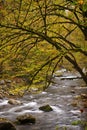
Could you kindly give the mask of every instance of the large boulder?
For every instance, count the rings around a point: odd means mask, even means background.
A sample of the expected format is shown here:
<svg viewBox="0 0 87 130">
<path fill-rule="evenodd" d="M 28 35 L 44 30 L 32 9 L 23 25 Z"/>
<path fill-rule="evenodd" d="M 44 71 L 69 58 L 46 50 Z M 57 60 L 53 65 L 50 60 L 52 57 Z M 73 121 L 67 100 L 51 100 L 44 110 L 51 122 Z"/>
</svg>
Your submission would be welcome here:
<svg viewBox="0 0 87 130">
<path fill-rule="evenodd" d="M 14 127 L 13 123 L 8 120 L 4 118 L 0 118 L 0 130 L 16 130 L 15 125 Z"/>
<path fill-rule="evenodd" d="M 53 111 L 53 110 L 49 104 L 39 107 L 39 109 L 45 112 L 48 112 Z"/>
<path fill-rule="evenodd" d="M 17 121 L 21 124 L 28 124 L 26 123 L 31 124 L 35 124 L 36 120 L 35 117 L 29 114 L 23 114 L 25 115 L 21 115 L 17 117 Z"/>
</svg>

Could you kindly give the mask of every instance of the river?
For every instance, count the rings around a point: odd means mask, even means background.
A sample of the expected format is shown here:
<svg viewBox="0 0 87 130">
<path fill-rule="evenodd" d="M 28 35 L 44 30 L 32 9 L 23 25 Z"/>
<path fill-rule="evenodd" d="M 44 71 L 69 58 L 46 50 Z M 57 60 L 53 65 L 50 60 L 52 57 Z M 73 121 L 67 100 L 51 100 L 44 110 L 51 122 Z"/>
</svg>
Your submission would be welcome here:
<svg viewBox="0 0 87 130">
<path fill-rule="evenodd" d="M 35 116 L 36 118 L 36 123 L 34 124 L 21 125 L 17 125 L 17 130 L 57 130 L 85 130 L 84 126 L 80 124 L 78 125 L 72 125 L 72 123 L 79 120 L 85 120 L 83 121 L 87 122 L 87 108 L 84 108 L 84 112 L 82 113 L 81 114 L 80 109 L 83 109 L 82 103 L 78 102 L 78 105 L 74 106 L 73 107 L 72 102 L 74 102 L 74 98 L 81 93 L 87 93 L 87 88 L 82 80 L 83 79 L 77 78 L 77 75 L 72 74 L 69 72 L 64 72 L 63 76 L 59 77 L 56 77 L 55 75 L 55 84 L 51 84 L 48 89 L 38 94 L 32 94 L 24 95 L 24 97 L 22 98 L 17 99 L 19 100 L 24 104 L 16 105 L 12 105 L 8 103 L 8 99 L 7 98 L 2 100 L 1 98 L 0 101 L 0 117 L 4 117 L 10 119 L 10 120 L 15 121 L 15 120 L 17 116 L 22 114 L 29 113 Z M 48 112 L 44 112 L 38 109 L 41 106 L 48 104 L 52 107 L 53 111 Z"/>
</svg>

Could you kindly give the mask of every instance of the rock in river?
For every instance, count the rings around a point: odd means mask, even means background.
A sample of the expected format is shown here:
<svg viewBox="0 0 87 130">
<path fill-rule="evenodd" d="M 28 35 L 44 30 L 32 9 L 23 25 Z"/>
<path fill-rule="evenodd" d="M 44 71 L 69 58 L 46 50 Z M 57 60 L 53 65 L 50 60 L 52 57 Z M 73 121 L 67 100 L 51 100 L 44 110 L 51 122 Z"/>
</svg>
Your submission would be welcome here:
<svg viewBox="0 0 87 130">
<path fill-rule="evenodd" d="M 53 111 L 53 110 L 49 104 L 39 107 L 39 109 L 45 112 L 48 112 Z"/>
<path fill-rule="evenodd" d="M 4 118 L 0 118 L 0 130 L 16 130 L 15 126 L 12 124 L 14 123 L 12 123 L 8 120 Z"/>
<path fill-rule="evenodd" d="M 9 98 L 8 103 L 14 105 L 19 105 L 23 103 L 18 100 L 12 99 L 10 99 Z"/>
<path fill-rule="evenodd" d="M 21 124 L 27 124 L 27 123 L 31 124 L 35 124 L 36 120 L 35 117 L 29 114 L 23 114 L 25 115 L 21 115 L 17 117 L 17 121 Z"/>
</svg>

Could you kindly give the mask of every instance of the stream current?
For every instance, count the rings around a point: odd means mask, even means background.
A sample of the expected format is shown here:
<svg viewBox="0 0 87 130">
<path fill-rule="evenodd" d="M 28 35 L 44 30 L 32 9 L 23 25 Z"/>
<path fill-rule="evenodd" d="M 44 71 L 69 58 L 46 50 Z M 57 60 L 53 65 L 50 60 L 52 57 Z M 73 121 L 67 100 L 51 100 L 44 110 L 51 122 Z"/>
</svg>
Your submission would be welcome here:
<svg viewBox="0 0 87 130">
<path fill-rule="evenodd" d="M 76 106 L 72 106 L 71 104 L 73 100 L 74 96 L 75 97 L 82 92 L 85 93 L 87 92 L 87 88 L 82 80 L 82 79 L 73 78 L 74 77 L 76 77 L 76 75 L 72 75 L 71 73 L 66 73 L 66 71 L 62 77 L 55 77 L 55 84 L 50 85 L 50 86 L 47 90 L 42 92 L 38 94 L 31 94 L 26 95 L 22 98 L 17 99 L 19 100 L 24 104 L 16 105 L 12 105 L 8 103 L 8 99 L 5 99 L 1 100 L 0 98 L 0 117 L 4 117 L 9 119 L 13 121 L 15 121 L 17 116 L 20 115 L 28 113 L 34 115 L 36 119 L 36 123 L 34 124 L 21 125 L 17 125 L 17 130 L 57 130 L 85 130 L 85 128 L 81 125 L 72 125 L 72 122 L 79 120 L 83 120 L 87 122 L 87 111 L 86 107 L 85 110 L 81 115 L 80 109 L 83 109 L 80 103 L 77 103 L 80 105 Z M 49 112 L 44 112 L 40 110 L 39 109 L 40 106 L 46 105 L 48 104 L 52 107 L 53 111 Z M 60 79 L 65 78 L 65 80 L 62 80 Z M 69 79 L 69 77 L 72 78 L 72 80 Z"/>
</svg>

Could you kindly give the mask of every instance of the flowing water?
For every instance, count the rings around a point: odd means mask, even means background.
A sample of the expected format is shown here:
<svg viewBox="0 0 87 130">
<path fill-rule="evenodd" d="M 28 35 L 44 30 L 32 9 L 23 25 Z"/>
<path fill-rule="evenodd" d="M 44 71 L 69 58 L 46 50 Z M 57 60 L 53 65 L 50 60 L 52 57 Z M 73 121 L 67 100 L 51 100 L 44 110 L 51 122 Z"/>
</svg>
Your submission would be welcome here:
<svg viewBox="0 0 87 130">
<path fill-rule="evenodd" d="M 55 77 L 55 84 L 50 85 L 50 87 L 45 91 L 39 94 L 29 94 L 24 96 L 23 98 L 17 100 L 21 100 L 23 104 L 18 105 L 14 105 L 8 104 L 8 99 L 6 99 L 0 100 L 0 117 L 4 117 L 13 120 L 11 121 L 15 121 L 16 117 L 19 115 L 26 114 L 24 113 L 29 113 L 35 116 L 36 118 L 36 123 L 34 124 L 21 125 L 17 125 L 17 130 L 56 130 L 85 130 L 85 128 L 81 125 L 72 125 L 72 122 L 79 120 L 83 120 L 87 122 L 87 111 L 85 107 L 85 111 L 81 114 L 80 110 L 81 105 L 79 105 L 75 107 L 71 105 L 72 102 L 74 97 L 80 93 L 83 92 L 87 92 L 87 89 L 82 80 L 83 79 L 78 79 L 73 75 L 69 73 L 64 73 L 66 74 L 61 77 Z M 53 108 L 53 111 L 49 112 L 44 112 L 38 109 L 41 106 L 48 104 Z M 75 78 L 74 79 L 70 80 L 71 76 Z M 62 80 L 62 78 L 67 78 L 64 80 Z"/>
</svg>

